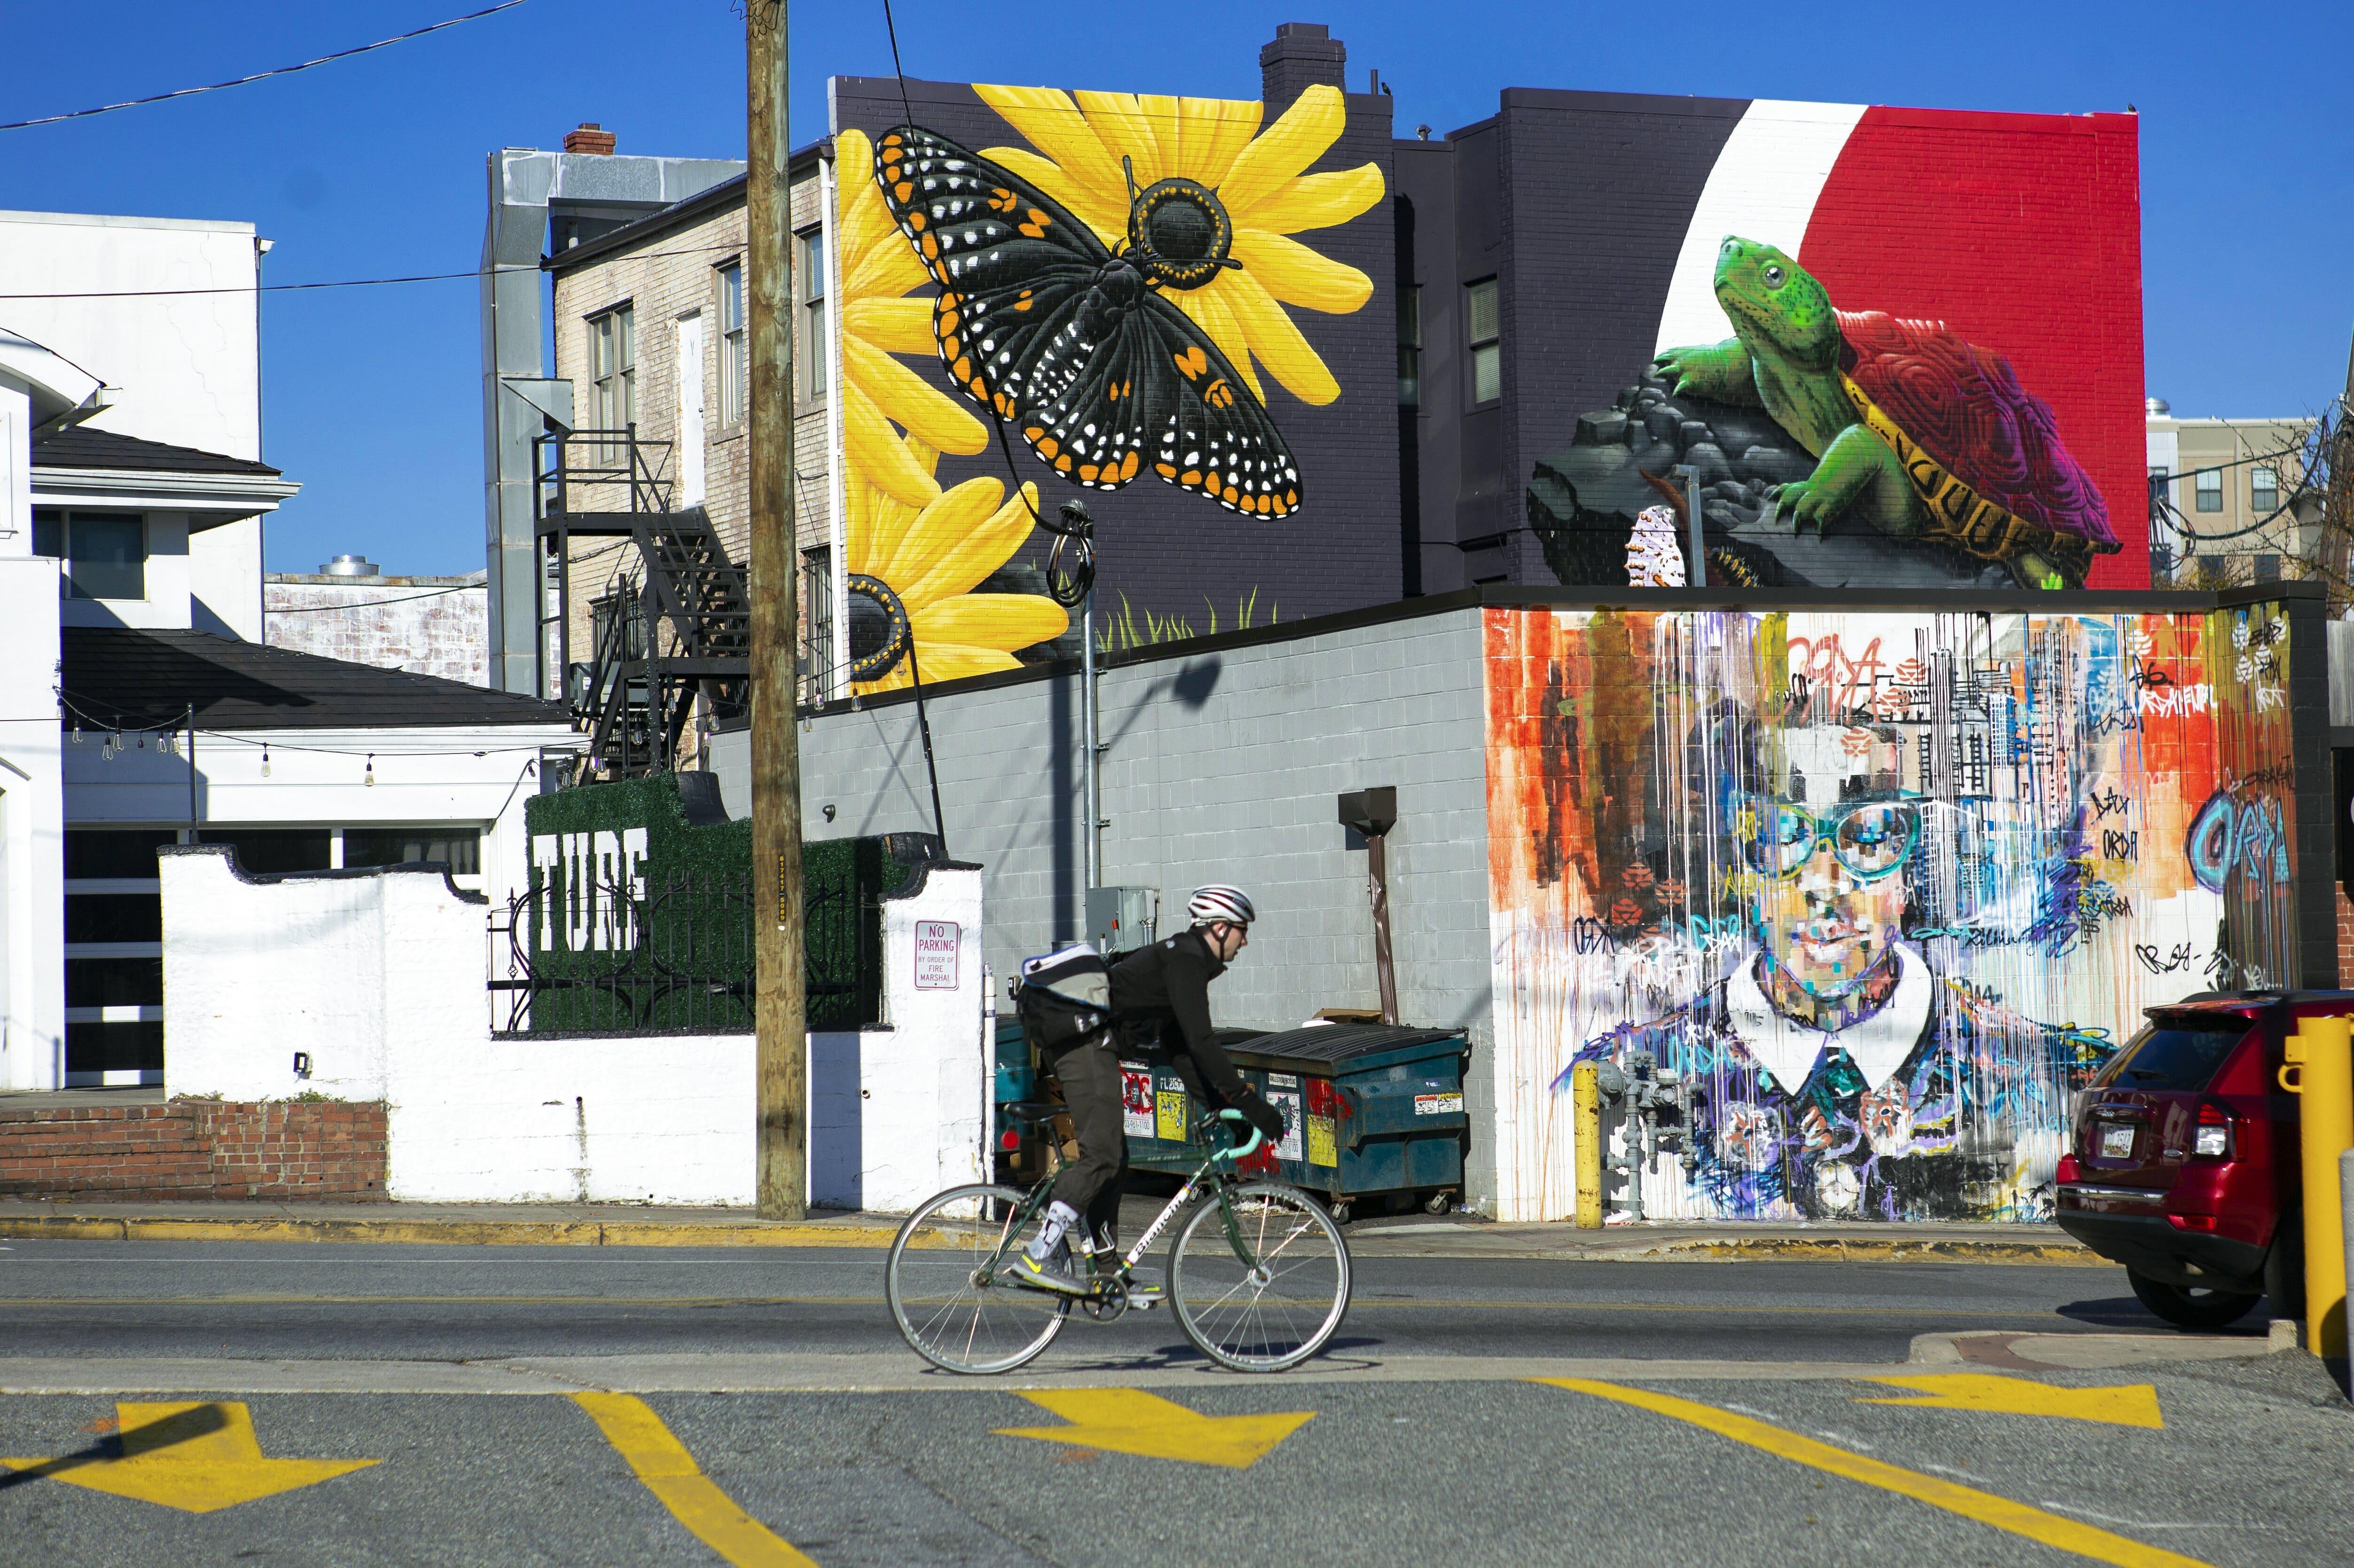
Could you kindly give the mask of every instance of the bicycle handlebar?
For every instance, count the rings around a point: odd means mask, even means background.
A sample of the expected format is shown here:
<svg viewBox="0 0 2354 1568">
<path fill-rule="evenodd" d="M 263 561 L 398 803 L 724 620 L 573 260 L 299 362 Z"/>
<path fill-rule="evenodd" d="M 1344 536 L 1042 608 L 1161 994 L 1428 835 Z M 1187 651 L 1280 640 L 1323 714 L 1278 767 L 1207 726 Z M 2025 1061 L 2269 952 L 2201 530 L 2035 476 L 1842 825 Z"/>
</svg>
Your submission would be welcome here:
<svg viewBox="0 0 2354 1568">
<path fill-rule="evenodd" d="M 1247 1143 L 1214 1153 L 1213 1159 L 1231 1163 L 1237 1162 L 1256 1152 L 1265 1141 L 1265 1134 L 1253 1124 L 1249 1128 L 1251 1136 Z M 1242 1112 L 1232 1108 L 1222 1108 L 1216 1114 L 1219 1119 L 1239 1123 L 1246 1123 L 1247 1119 Z"/>
</svg>

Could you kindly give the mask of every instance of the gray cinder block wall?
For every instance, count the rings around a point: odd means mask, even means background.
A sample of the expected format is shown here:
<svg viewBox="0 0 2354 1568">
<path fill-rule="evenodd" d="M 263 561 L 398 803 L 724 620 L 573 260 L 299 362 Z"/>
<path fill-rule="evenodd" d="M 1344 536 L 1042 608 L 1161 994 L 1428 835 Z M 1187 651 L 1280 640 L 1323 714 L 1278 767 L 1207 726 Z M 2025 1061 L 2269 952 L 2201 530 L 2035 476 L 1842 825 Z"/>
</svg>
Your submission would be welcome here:
<svg viewBox="0 0 2354 1568">
<path fill-rule="evenodd" d="M 1394 956 L 1403 1020 L 1469 1030 L 1474 1052 L 1466 1097 L 1475 1131 L 1466 1201 L 1493 1193 L 1493 1153 L 1479 1132 L 1494 1105 L 1480 611 L 1467 605 L 1433 613 L 1391 613 L 1306 637 L 1246 633 L 1125 656 L 1100 674 L 1104 883 L 1160 888 L 1164 935 L 1182 927 L 1186 894 L 1204 881 L 1233 881 L 1252 894 L 1261 916 L 1248 949 L 1212 992 L 1220 1025 L 1289 1026 L 1324 1008 L 1377 1006 L 1365 853 L 1336 819 L 1340 793 L 1388 784 L 1398 790 L 1399 819 L 1389 849 Z M 1000 990 L 1021 959 L 1083 935 L 1079 685 L 1076 674 L 1022 672 L 927 697 L 950 853 L 984 865 L 988 955 Z M 900 694 L 813 715 L 801 737 L 805 833 L 811 839 L 931 829 L 931 804 L 913 703 Z M 731 815 L 748 811 L 746 736 L 722 736 L 714 754 Z"/>
</svg>

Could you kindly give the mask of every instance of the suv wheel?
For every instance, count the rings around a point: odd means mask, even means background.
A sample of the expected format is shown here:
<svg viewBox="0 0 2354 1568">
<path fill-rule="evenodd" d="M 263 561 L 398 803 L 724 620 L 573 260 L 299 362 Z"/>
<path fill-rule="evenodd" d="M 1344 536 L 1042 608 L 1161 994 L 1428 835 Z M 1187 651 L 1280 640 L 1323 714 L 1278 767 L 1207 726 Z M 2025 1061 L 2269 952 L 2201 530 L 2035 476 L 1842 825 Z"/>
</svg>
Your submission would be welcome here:
<svg viewBox="0 0 2354 1568">
<path fill-rule="evenodd" d="M 2214 1329 L 2228 1325 L 2245 1316 L 2263 1298 L 2260 1294 L 2231 1292 L 2209 1287 L 2179 1286 L 2159 1282 L 2130 1268 L 2126 1271 L 2134 1294 L 2151 1312 L 2170 1324 L 2186 1329 Z"/>
</svg>

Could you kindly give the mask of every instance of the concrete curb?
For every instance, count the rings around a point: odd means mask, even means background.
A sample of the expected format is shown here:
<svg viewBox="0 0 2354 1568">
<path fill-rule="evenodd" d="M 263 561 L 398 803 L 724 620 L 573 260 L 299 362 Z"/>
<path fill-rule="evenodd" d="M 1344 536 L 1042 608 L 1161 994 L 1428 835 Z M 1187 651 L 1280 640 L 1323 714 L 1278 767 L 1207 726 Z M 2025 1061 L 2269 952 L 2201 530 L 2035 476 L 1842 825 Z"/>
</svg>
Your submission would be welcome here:
<svg viewBox="0 0 2354 1568">
<path fill-rule="evenodd" d="M 211 1220 L 174 1217 L 48 1216 L 0 1218 L 0 1240 L 139 1241 L 592 1246 L 888 1248 L 896 1230 L 832 1224 L 656 1222 L 484 1221 L 455 1219 L 306 1219 L 272 1216 Z"/>
<path fill-rule="evenodd" d="M 1948 1241 L 1877 1241 L 1838 1238 L 1798 1239 L 1780 1238 L 1720 1239 L 1667 1242 L 1642 1250 L 1638 1255 L 1623 1253 L 1609 1255 L 1662 1258 L 1717 1258 L 1787 1261 L 1885 1262 L 1958 1261 L 1962 1262 L 2084 1266 L 2107 1266 L 2110 1261 L 2073 1242 L 2038 1243 L 1969 1239 Z"/>
<path fill-rule="evenodd" d="M 488 1219 L 458 1217 L 310 1217 L 276 1213 L 238 1216 L 69 1214 L 0 1215 L 0 1240 L 299 1243 L 462 1245 L 887 1248 L 897 1234 L 892 1225 L 842 1221 Z M 2029 1241 L 1971 1236 L 1947 1239 L 1723 1234 L 1581 1241 L 1484 1234 L 1484 1227 L 1462 1227 L 1444 1235 L 1370 1231 L 1349 1236 L 1360 1256 L 1452 1256 L 1600 1262 L 1928 1262 L 2115 1266 L 2090 1251 L 2063 1238 Z M 916 1245 L 951 1245 L 928 1234 Z"/>
</svg>

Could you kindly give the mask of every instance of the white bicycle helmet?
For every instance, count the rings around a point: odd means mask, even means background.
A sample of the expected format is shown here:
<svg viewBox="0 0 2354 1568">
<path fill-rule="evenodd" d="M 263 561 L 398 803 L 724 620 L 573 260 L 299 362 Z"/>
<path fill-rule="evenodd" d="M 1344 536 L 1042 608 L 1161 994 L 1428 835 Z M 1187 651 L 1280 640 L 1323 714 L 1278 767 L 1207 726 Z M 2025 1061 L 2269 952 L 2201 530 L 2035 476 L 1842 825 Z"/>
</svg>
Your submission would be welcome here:
<svg viewBox="0 0 2354 1568">
<path fill-rule="evenodd" d="M 1256 919 L 1256 912 L 1250 898 L 1239 888 L 1225 885 L 1209 885 L 1194 890 L 1186 906 L 1192 925 L 1196 927 L 1220 922 L 1247 927 Z"/>
</svg>

